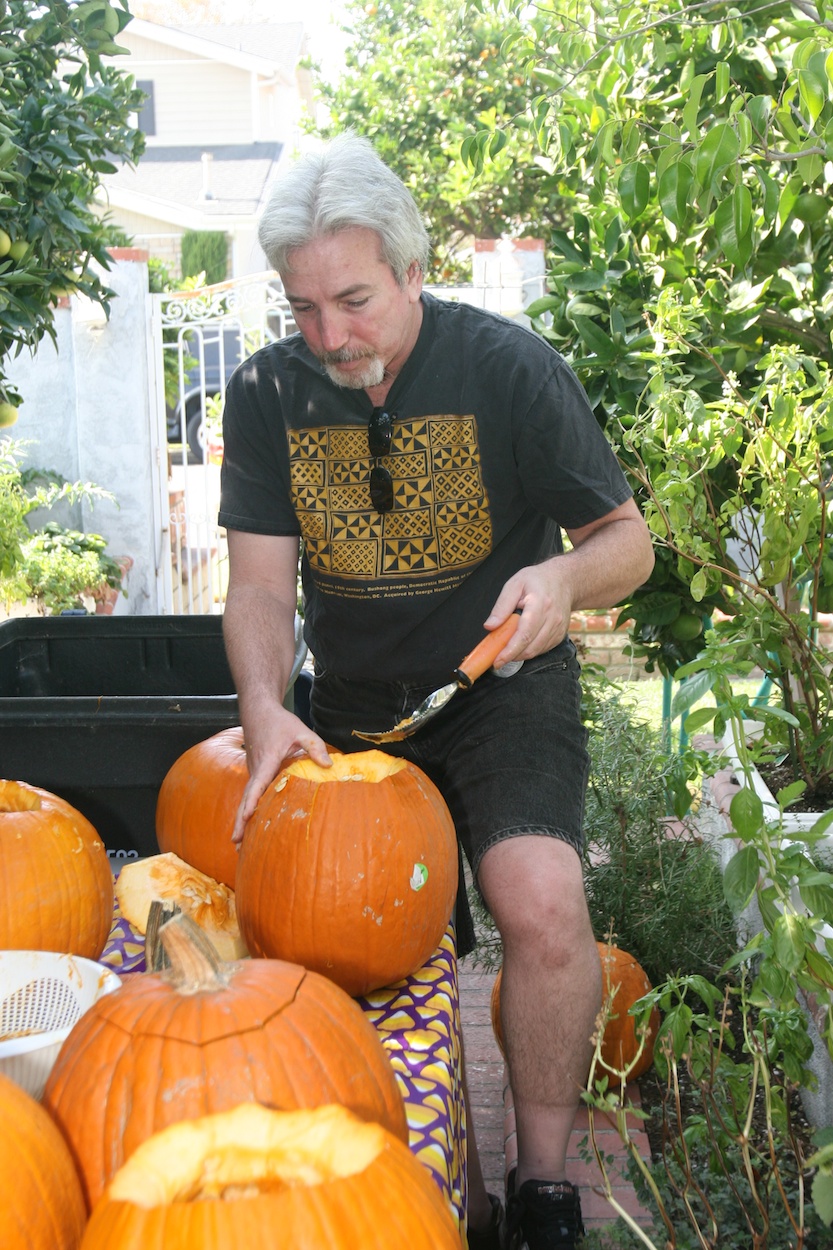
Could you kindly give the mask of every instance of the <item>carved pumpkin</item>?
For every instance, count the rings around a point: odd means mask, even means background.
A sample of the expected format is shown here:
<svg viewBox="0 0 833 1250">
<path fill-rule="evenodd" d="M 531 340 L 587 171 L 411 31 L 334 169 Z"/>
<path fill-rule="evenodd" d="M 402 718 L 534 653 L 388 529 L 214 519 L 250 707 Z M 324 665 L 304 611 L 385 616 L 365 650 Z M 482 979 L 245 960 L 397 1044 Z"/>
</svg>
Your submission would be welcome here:
<svg viewBox="0 0 833 1250">
<path fill-rule="evenodd" d="M 151 905 L 154 901 L 173 902 L 203 930 L 222 959 L 231 961 L 245 957 L 248 953 L 239 931 L 236 915 L 235 897 L 232 890 L 186 863 L 172 852 L 124 864 L 116 882 L 115 891 L 121 913 L 130 925 L 142 935 L 146 935 Z"/>
<path fill-rule="evenodd" d="M 84 1239 L 83 1250 L 145 1250 L 149 1246 L 196 1250 L 218 1247 L 252 1246 L 262 1250 L 390 1250 L 393 1246 L 414 1250 L 460 1250 L 460 1235 L 435 1181 L 400 1141 L 376 1124 L 364 1123 L 342 1107 L 328 1106 L 309 1111 L 277 1112 L 249 1103 L 228 1112 L 169 1127 L 146 1141 L 118 1172 L 94 1212 Z"/>
<path fill-rule="evenodd" d="M 238 860 L 237 847 L 230 841 L 236 813 L 249 778 L 242 728 L 232 726 L 187 749 L 173 764 L 163 780 L 157 800 L 156 819 L 156 837 L 161 852 L 174 852 L 182 860 L 234 890 Z"/>
<path fill-rule="evenodd" d="M 112 872 L 105 847 L 91 823 L 66 801 L 47 791 L 21 782 L 0 780 L 0 949 L 52 951 L 97 960 L 103 952 L 112 926 L 114 894 Z"/>
<path fill-rule="evenodd" d="M 603 980 L 603 1000 L 607 1001 L 613 994 L 600 1052 L 602 1074 L 615 1075 L 627 1068 L 635 1059 L 639 1046 L 636 1019 L 628 1014 L 631 1006 L 653 988 L 646 974 L 632 955 L 606 943 L 596 942 L 602 964 Z M 659 1012 L 654 1008 L 650 1018 L 644 1048 L 638 1062 L 628 1074 L 628 1080 L 635 1080 L 651 1067 L 654 1050 L 653 1043 L 660 1025 Z M 492 1027 L 501 1055 L 504 1051 L 500 1011 L 500 993 L 502 970 L 499 970 L 492 987 L 490 1007 Z"/>
<path fill-rule="evenodd" d="M 267 789 L 246 829 L 237 871 L 236 898 L 240 930 L 251 954 L 290 959 L 329 977 L 354 997 L 392 984 L 420 968 L 436 948 L 450 919 L 457 888 L 457 856 L 455 828 L 441 794 L 421 770 L 406 762 L 373 750 L 344 755 L 332 752 L 333 766 L 325 769 L 306 757 L 285 768 Z"/>
<path fill-rule="evenodd" d="M 0 1075 L 0 1192 L 0 1245 L 5 1250 L 78 1250 L 87 1219 L 80 1182 L 68 1146 L 48 1114 L 38 1102 L 6 1076 Z"/>
<path fill-rule="evenodd" d="M 172 966 L 167 972 L 133 975 L 116 994 L 103 997 L 78 1021 L 61 1049 L 44 1091 L 43 1101 L 68 1140 L 78 1164 L 88 1203 L 94 1205 L 111 1177 L 142 1141 L 169 1124 L 225 1110 L 253 1100 L 282 1109 L 308 1108 L 331 1102 L 346 1105 L 363 1119 L 378 1121 L 406 1142 L 408 1134 L 404 1105 L 392 1068 L 377 1033 L 358 1006 L 331 982 L 297 965 L 271 960 L 220 961 L 210 943 L 189 918 L 179 914 L 159 930 Z"/>
</svg>

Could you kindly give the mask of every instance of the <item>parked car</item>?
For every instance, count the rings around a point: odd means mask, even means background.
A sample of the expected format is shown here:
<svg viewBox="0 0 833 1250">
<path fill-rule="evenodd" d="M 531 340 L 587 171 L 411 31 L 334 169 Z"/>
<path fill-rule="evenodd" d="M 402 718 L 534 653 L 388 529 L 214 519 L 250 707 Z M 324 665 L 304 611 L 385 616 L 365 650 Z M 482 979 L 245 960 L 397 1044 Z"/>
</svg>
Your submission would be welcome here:
<svg viewBox="0 0 833 1250">
<path fill-rule="evenodd" d="M 204 463 L 207 458 L 208 438 L 206 428 L 206 416 L 215 397 L 223 395 L 229 380 L 236 367 L 265 341 L 273 341 L 292 333 L 297 328 L 286 307 L 273 308 L 269 311 L 262 331 L 247 331 L 241 321 L 234 319 L 186 323 L 173 341 L 165 344 L 169 369 L 175 368 L 178 379 L 179 397 L 175 405 L 168 405 L 166 409 L 168 442 L 187 446 L 189 463 Z"/>
</svg>

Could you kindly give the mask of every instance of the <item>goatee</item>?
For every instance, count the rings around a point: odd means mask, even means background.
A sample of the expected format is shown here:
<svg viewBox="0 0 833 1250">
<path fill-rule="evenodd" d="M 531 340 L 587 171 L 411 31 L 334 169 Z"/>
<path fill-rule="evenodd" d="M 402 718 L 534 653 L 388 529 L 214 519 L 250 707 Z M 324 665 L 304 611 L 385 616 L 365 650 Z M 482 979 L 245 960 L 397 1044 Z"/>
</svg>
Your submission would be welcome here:
<svg viewBox="0 0 833 1250">
<path fill-rule="evenodd" d="M 377 356 L 353 353 L 346 349 L 322 354 L 319 358 L 329 378 L 336 386 L 352 389 L 366 389 L 381 385 L 384 377 L 384 362 Z M 343 370 L 339 366 L 348 363 L 352 363 L 358 360 L 365 360 L 364 366 L 354 370 Z"/>
</svg>

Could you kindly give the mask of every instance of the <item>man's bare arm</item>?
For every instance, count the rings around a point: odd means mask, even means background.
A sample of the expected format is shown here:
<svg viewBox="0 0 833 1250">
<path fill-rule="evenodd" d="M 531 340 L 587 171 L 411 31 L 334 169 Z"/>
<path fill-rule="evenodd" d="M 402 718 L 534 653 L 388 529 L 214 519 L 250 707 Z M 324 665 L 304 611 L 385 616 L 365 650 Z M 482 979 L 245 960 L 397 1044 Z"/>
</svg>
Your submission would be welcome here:
<svg viewBox="0 0 833 1250">
<path fill-rule="evenodd" d="M 507 581 L 485 625 L 489 629 L 496 627 L 518 607 L 522 612 L 517 631 L 496 660 L 497 667 L 516 659 L 527 659 L 551 649 L 563 640 L 567 633 L 572 612 L 584 608 L 604 608 L 619 601 L 650 577 L 654 561 L 651 535 L 632 498 L 592 524 L 568 532 L 573 550 L 521 570 Z"/>
<path fill-rule="evenodd" d="M 298 539 L 228 531 L 230 573 L 223 625 L 226 649 L 237 692 L 250 776 L 235 824 L 234 841 L 242 840 L 244 825 L 253 812 L 262 793 L 287 759 L 305 753 L 323 765 L 331 763 L 324 742 L 283 704 L 295 657 L 294 623 L 297 593 Z"/>
</svg>

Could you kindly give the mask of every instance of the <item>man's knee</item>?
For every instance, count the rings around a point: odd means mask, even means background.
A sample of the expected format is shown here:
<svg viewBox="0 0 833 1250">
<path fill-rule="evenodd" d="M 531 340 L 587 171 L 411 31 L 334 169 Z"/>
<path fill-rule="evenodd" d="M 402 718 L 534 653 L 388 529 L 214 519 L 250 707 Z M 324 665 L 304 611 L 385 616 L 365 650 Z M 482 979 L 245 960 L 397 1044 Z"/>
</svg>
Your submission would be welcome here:
<svg viewBox="0 0 833 1250">
<path fill-rule="evenodd" d="M 590 929 L 583 883 L 581 860 L 571 844 L 544 834 L 512 838 L 496 844 L 483 856 L 478 873 L 478 885 L 505 944 L 543 943 L 555 951 L 564 943 L 571 944 L 587 936 Z"/>
</svg>

